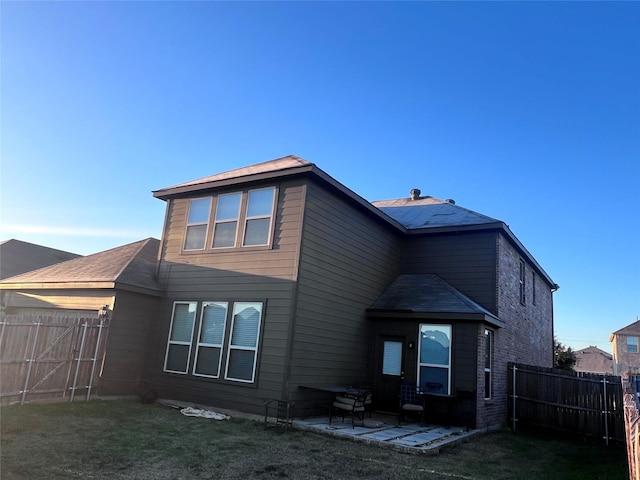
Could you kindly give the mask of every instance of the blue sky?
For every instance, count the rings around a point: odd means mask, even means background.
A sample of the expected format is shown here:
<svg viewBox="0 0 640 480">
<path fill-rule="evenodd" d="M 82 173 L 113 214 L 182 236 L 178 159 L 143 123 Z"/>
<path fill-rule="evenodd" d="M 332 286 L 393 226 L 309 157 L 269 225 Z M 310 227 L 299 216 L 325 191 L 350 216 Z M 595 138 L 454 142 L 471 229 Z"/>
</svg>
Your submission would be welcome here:
<svg viewBox="0 0 640 480">
<path fill-rule="evenodd" d="M 640 318 L 640 2 L 632 2 L 124 2 L 1 2 L 0 240 L 13 238 L 83 254 L 90 254 L 161 233 L 165 203 L 152 197 L 152 190 L 293 153 L 310 161 L 369 201 L 409 196 L 410 188 L 420 188 L 425 195 L 455 199 L 457 204 L 504 221 L 561 287 L 554 295 L 556 333 L 560 341 L 576 350 L 592 344 L 610 352 L 609 334 Z"/>
</svg>

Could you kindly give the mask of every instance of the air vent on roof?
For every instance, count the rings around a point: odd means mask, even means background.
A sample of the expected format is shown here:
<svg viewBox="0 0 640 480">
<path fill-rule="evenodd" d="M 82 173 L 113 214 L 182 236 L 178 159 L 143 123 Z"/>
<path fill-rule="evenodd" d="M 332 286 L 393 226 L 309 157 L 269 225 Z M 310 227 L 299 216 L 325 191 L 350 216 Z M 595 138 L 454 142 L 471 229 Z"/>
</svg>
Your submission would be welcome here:
<svg viewBox="0 0 640 480">
<path fill-rule="evenodd" d="M 421 190 L 417 189 L 413 188 L 415 189 L 411 189 L 410 194 L 410 196 L 411 200 L 415 200 L 419 199 L 421 194 Z"/>
<path fill-rule="evenodd" d="M 445 202 L 448 203 L 456 205 L 455 204 L 455 200 L 451 199 L 446 199 Z"/>
</svg>

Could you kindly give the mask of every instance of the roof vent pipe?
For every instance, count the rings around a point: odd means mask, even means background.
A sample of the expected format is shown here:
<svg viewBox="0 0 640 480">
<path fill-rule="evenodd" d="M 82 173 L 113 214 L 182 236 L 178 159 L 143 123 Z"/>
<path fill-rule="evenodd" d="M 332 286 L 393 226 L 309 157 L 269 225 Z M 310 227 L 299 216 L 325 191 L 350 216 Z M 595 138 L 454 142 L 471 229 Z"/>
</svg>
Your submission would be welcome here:
<svg viewBox="0 0 640 480">
<path fill-rule="evenodd" d="M 419 189 L 414 189 L 416 188 L 412 189 L 411 188 L 410 195 L 411 200 L 417 200 L 420 198 L 421 192 Z"/>
</svg>

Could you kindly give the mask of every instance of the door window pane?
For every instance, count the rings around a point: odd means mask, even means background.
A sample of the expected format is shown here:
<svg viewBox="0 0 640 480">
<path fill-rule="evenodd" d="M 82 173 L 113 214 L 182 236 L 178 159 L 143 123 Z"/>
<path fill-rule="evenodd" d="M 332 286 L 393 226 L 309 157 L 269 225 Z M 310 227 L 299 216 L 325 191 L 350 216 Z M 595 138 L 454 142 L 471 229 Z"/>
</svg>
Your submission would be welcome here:
<svg viewBox="0 0 640 480">
<path fill-rule="evenodd" d="M 401 376 L 402 351 L 402 342 L 384 341 L 384 345 L 382 374 L 388 375 Z"/>
</svg>

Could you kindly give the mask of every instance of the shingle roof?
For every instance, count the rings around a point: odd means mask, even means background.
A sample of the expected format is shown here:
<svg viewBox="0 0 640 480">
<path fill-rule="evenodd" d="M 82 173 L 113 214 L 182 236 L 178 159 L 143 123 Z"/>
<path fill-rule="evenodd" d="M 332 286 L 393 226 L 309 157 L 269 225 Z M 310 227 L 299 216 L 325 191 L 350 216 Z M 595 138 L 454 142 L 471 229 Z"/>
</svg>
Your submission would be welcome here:
<svg viewBox="0 0 640 480">
<path fill-rule="evenodd" d="M 367 312 L 390 313 L 430 314 L 439 315 L 448 318 L 456 317 L 461 319 L 466 318 L 486 321 L 498 326 L 504 326 L 504 323 L 489 311 L 462 293 L 435 274 L 405 274 L 397 277 L 375 301 L 369 308 Z"/>
<path fill-rule="evenodd" d="M 576 363 L 574 367 L 574 371 L 579 372 L 586 372 L 604 374 L 613 374 L 613 356 L 610 354 L 594 346 L 590 346 L 581 350 L 575 351 Z"/>
<path fill-rule="evenodd" d="M 51 248 L 14 239 L 0 242 L 0 279 L 8 278 L 17 275 L 40 268 L 55 264 L 80 257 L 80 255 L 65 251 Z"/>
<path fill-rule="evenodd" d="M 296 156 L 290 155 L 284 157 L 228 171 L 167 187 L 153 192 L 155 196 L 160 197 L 172 190 L 190 188 L 232 179 L 239 179 L 259 174 L 274 173 L 299 167 L 310 167 L 314 164 Z"/>
<path fill-rule="evenodd" d="M 414 229 L 435 227 L 452 226 L 483 225 L 500 223 L 500 221 L 454 204 L 449 200 L 441 200 L 434 197 L 422 197 L 414 200 L 407 198 L 372 202 L 372 204 L 409 229 Z"/>
<path fill-rule="evenodd" d="M 143 240 L 87 256 L 74 259 L 8 278 L 0 281 L 0 288 L 51 288 L 58 284 L 63 284 L 68 288 L 72 288 L 74 284 L 111 283 L 123 288 L 136 287 L 161 292 L 161 286 L 155 279 L 158 251 L 160 242 L 156 239 L 149 238 Z"/>
</svg>

